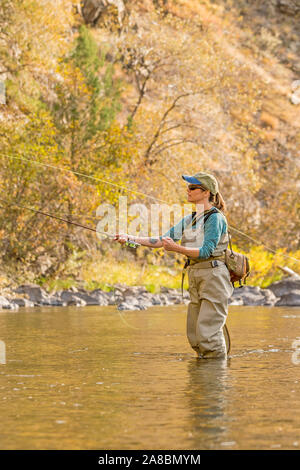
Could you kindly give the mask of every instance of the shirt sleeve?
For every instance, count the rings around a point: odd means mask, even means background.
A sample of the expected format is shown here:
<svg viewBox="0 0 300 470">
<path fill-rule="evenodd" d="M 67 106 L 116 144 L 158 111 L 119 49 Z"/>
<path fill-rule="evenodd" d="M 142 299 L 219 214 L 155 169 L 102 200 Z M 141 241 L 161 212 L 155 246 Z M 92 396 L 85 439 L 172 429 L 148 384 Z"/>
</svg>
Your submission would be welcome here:
<svg viewBox="0 0 300 470">
<path fill-rule="evenodd" d="M 163 237 L 168 237 L 172 238 L 174 242 L 181 240 L 185 226 L 188 224 L 192 217 L 193 216 L 189 215 L 185 217 L 175 225 L 169 229 L 166 233 L 159 237 L 161 241 Z"/>
<path fill-rule="evenodd" d="M 199 258 L 204 259 L 209 258 L 212 254 L 220 240 L 221 236 L 226 232 L 227 228 L 227 224 L 223 216 L 218 213 L 214 213 L 209 217 L 204 226 L 204 240 L 202 245 L 199 249 Z"/>
</svg>

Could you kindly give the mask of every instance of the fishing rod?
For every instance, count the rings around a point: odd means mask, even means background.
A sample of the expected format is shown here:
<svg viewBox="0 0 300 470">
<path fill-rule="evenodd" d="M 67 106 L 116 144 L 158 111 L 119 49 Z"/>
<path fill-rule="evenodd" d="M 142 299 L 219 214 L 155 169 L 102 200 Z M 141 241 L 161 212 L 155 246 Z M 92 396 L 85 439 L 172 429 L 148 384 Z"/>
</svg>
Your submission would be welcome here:
<svg viewBox="0 0 300 470">
<path fill-rule="evenodd" d="M 89 230 L 94 232 L 103 234 L 110 238 L 115 239 L 115 236 L 99 230 L 80 224 L 76 222 L 65 219 L 43 211 L 31 208 L 27 206 L 21 205 L 22 204 L 11 203 L 1 198 L 0 199 L 1 202 L 9 206 L 13 206 L 24 209 L 29 210 L 35 213 L 41 214 L 64 222 L 70 224 Z M 223 330 L 226 346 L 227 354 L 229 354 L 231 345 L 230 335 L 227 327 L 225 323 Z M 141 244 L 129 239 L 125 242 L 125 246 L 130 247 L 128 248 L 134 249 L 138 248 Z M 118 310 L 119 315 L 124 323 L 131 328 L 136 329 L 140 329 L 129 324 L 123 317 Z"/>
<path fill-rule="evenodd" d="M 135 194 L 141 195 L 144 197 L 166 204 L 168 204 L 167 202 L 157 198 L 138 191 L 130 190 L 130 189 L 112 182 L 96 177 L 72 170 L 53 165 L 48 164 L 29 159 L 22 157 L 18 157 L 6 154 L 1 154 L 0 156 L 17 160 L 25 161 L 34 164 L 47 167 L 58 170 L 63 171 L 70 172 L 76 175 L 81 176 L 108 184 L 119 188 Z M 276 251 L 270 248 L 264 244 L 257 240 L 249 236 L 243 232 L 237 229 L 231 225 L 227 226 L 235 232 L 245 237 L 249 240 L 255 243 L 263 246 L 266 250 L 276 254 Z M 300 263 L 300 260 L 298 259 L 282 253 L 281 255 L 284 257 Z"/>
<path fill-rule="evenodd" d="M 24 161 L 38 165 L 58 170 L 72 173 L 78 176 L 84 177 L 116 187 L 123 190 L 146 197 L 159 202 L 166 203 L 166 202 L 157 198 L 143 193 L 139 191 L 132 190 L 125 187 L 100 178 L 73 170 L 61 167 L 56 165 L 52 165 L 25 158 L 26 157 L 18 157 L 10 155 L 5 154 L 1 154 L 2 158 L 3 157 L 14 159 Z"/>
<path fill-rule="evenodd" d="M 94 232 L 103 234 L 107 236 L 108 238 L 112 238 L 115 239 L 115 236 L 91 227 L 86 226 L 73 221 L 67 220 L 63 218 L 57 216 L 43 211 L 31 208 L 27 206 L 21 205 L 22 204 L 11 203 L 0 198 L 0 201 L 10 206 L 16 206 L 16 207 L 28 210 L 62 221 L 66 223 L 74 225 Z M 132 240 L 128 239 L 125 243 L 125 247 L 126 246 L 130 248 L 136 249 L 140 244 Z"/>
</svg>

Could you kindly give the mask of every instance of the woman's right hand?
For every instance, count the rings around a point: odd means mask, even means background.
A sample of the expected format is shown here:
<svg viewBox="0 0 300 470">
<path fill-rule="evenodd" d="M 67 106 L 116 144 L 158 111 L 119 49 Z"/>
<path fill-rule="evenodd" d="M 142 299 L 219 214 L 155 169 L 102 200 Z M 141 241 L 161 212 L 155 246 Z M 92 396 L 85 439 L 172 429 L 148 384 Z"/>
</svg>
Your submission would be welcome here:
<svg viewBox="0 0 300 470">
<path fill-rule="evenodd" d="M 124 244 L 128 241 L 129 235 L 127 234 L 115 234 L 114 239 L 114 241 L 116 241 L 123 245 Z"/>
</svg>

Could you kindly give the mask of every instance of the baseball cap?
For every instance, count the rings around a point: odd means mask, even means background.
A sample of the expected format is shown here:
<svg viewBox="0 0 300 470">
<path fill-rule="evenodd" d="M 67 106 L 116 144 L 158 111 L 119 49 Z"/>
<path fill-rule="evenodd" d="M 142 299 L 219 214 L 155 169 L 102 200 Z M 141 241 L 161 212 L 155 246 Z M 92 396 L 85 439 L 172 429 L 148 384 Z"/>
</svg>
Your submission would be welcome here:
<svg viewBox="0 0 300 470">
<path fill-rule="evenodd" d="M 195 173 L 197 174 L 191 176 L 187 175 L 182 175 L 182 178 L 187 182 L 191 184 L 201 185 L 202 186 L 213 194 L 217 194 L 219 191 L 218 183 L 215 177 L 212 175 L 202 172 Z"/>
</svg>

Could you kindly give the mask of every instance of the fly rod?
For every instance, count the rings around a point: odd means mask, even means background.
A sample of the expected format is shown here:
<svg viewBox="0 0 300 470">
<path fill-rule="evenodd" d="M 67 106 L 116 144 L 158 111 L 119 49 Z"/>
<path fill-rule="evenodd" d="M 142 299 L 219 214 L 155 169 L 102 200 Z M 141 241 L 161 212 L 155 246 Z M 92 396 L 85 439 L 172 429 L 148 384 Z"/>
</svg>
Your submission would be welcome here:
<svg viewBox="0 0 300 470">
<path fill-rule="evenodd" d="M 6 204 L 6 205 L 13 206 L 27 210 L 44 215 L 64 222 L 70 224 L 98 233 L 104 234 L 105 235 L 109 238 L 116 238 L 112 235 L 94 228 L 71 221 L 40 210 L 35 209 L 19 204 L 14 203 L 10 203 L 0 198 L 0 201 Z M 125 243 L 125 247 L 126 246 L 130 248 L 136 249 L 140 244 L 132 240 L 128 239 Z"/>
<path fill-rule="evenodd" d="M 114 236 L 105 232 L 71 221 L 40 210 L 35 209 L 19 204 L 14 203 L 10 203 L 4 199 L 0 198 L 1 202 L 9 206 L 13 206 L 34 212 L 52 218 L 62 221 L 66 223 L 74 225 L 94 232 L 103 234 L 110 238 L 115 238 Z M 223 329 L 225 340 L 227 352 L 229 355 L 231 343 L 228 329 L 226 325 L 224 325 Z M 132 240 L 128 239 L 125 243 L 125 247 L 126 246 L 132 249 L 136 249 L 140 244 Z M 123 321 L 125 322 L 119 311 L 119 313 Z M 132 325 L 127 325 L 130 326 Z"/>
<path fill-rule="evenodd" d="M 139 191 L 135 191 L 123 186 L 99 178 L 94 176 L 68 169 L 54 165 L 47 164 L 42 162 L 38 162 L 34 160 L 22 157 L 9 155 L 5 154 L 1 154 L 0 157 L 2 157 L 28 162 L 32 164 L 38 165 L 58 170 L 72 173 L 78 176 L 86 177 L 87 178 L 107 184 L 132 193 L 137 194 L 150 199 L 167 204 L 165 201 L 143 193 Z M 255 243 L 263 246 L 266 250 L 276 254 L 276 251 L 270 248 L 260 241 L 249 236 L 245 233 L 239 230 L 231 225 L 227 226 L 235 232 L 245 237 L 249 240 Z M 283 257 L 290 259 L 299 263 L 300 260 L 291 256 L 282 253 Z M 136 243 L 130 240 L 130 243 L 134 245 Z M 131 246 L 131 248 L 135 248 L 135 246 Z M 89 218 L 94 218 L 93 216 Z"/>
</svg>

